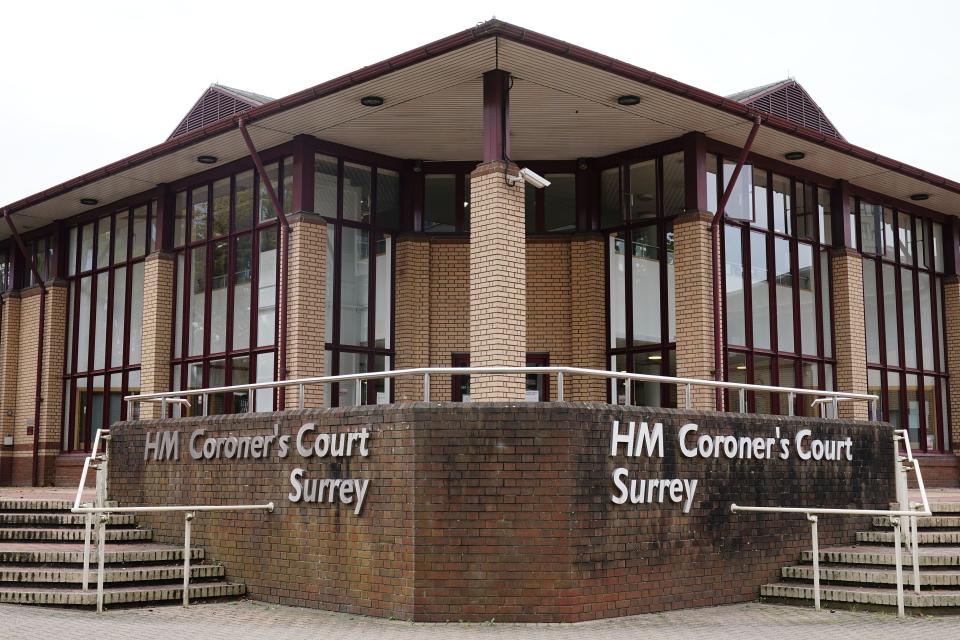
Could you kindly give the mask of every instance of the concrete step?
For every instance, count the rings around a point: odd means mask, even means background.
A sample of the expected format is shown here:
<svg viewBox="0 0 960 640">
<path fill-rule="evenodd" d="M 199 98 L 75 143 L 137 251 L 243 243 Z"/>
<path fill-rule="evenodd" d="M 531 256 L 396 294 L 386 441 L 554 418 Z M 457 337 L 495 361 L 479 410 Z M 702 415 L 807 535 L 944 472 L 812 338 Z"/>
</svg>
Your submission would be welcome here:
<svg viewBox="0 0 960 640">
<path fill-rule="evenodd" d="M 896 588 L 886 588 L 853 586 L 821 585 L 821 601 L 887 607 L 897 607 Z M 951 608 L 960 607 L 960 590 L 937 590 L 922 592 L 918 594 L 908 590 L 904 595 L 904 607 L 917 608 Z M 801 583 L 776 583 L 761 586 L 761 598 L 804 600 L 814 601 L 814 586 Z"/>
<path fill-rule="evenodd" d="M 42 564 L 83 564 L 83 543 L 1 542 L 0 547 L 0 565 L 7 563 L 20 565 L 37 563 Z M 183 547 L 179 546 L 153 543 L 108 543 L 105 547 L 105 563 L 110 564 L 183 562 Z M 191 560 L 201 560 L 204 556 L 203 548 L 191 548 Z M 92 547 L 91 563 L 93 563 L 97 547 Z"/>
<path fill-rule="evenodd" d="M 73 505 L 72 500 L 52 500 L 21 498 L 6 498 L 0 500 L 0 512 L 43 511 L 62 511 L 69 512 Z M 104 504 L 108 506 L 117 506 L 117 501 L 108 501 Z"/>
<path fill-rule="evenodd" d="M 934 516 L 930 517 L 921 517 L 917 519 L 918 528 L 953 528 L 960 529 L 960 516 Z M 888 518 L 882 517 L 873 517 L 873 526 L 888 530 L 892 529 Z"/>
<path fill-rule="evenodd" d="M 23 525 L 64 526 L 85 526 L 86 515 L 58 512 L 19 512 L 17 513 L 0 513 L 0 527 Z M 136 524 L 136 517 L 132 514 L 118 514 L 110 516 L 108 527 L 118 527 L 122 526 L 131 527 Z"/>
<path fill-rule="evenodd" d="M 952 515 L 960 514 L 960 502 L 947 502 L 931 501 L 930 503 L 931 511 L 934 515 L 943 514 Z M 892 510 L 899 510 L 899 505 L 895 503 L 891 503 L 888 507 Z M 911 502 L 918 503 L 922 503 L 922 501 L 918 499 L 911 499 Z"/>
<path fill-rule="evenodd" d="M 828 565 L 820 565 L 821 583 L 854 583 L 874 585 L 896 585 L 896 568 L 872 567 L 857 565 Z M 920 582 L 921 587 L 954 587 L 960 589 L 960 569 L 921 569 Z M 814 574 L 812 565 L 796 565 L 782 568 L 782 577 L 791 580 L 804 580 L 812 583 Z M 913 572 L 910 565 L 905 564 L 903 570 L 904 584 L 913 586 Z"/>
<path fill-rule="evenodd" d="M 929 544 L 949 544 L 956 545 L 960 544 L 960 531 L 918 531 L 918 543 L 922 545 Z M 893 544 L 894 538 L 893 530 L 888 531 L 862 531 L 857 533 L 857 542 L 870 543 Z M 902 531 L 901 538 L 902 544 L 906 544 L 908 540 L 906 533 Z"/>
<path fill-rule="evenodd" d="M 0 565 L 0 583 L 39 583 L 82 584 L 82 568 L 66 568 L 20 565 Z M 168 565 L 144 565 L 132 567 L 105 567 L 104 584 L 132 582 L 183 581 L 183 566 L 175 564 Z M 191 579 L 212 579 L 224 577 L 225 573 L 222 565 L 197 564 L 191 566 Z M 91 567 L 89 579 L 91 584 L 96 584 L 97 568 L 95 562 Z"/>
<path fill-rule="evenodd" d="M 85 537 L 85 529 L 43 528 L 8 528 L 0 530 L 0 540 L 21 541 L 68 542 L 84 541 Z M 131 529 L 106 529 L 105 534 L 107 542 L 136 541 L 148 541 L 152 539 L 152 531 L 148 529 Z"/>
<path fill-rule="evenodd" d="M 96 606 L 96 588 L 85 592 L 78 589 L 54 589 L 8 588 L 0 588 L 0 603 L 9 603 L 66 606 Z M 105 606 L 131 604 L 147 602 L 178 601 L 182 599 L 182 585 L 160 585 L 156 586 L 131 586 L 104 588 L 104 602 Z M 244 585 L 230 582 L 197 582 L 190 585 L 190 599 L 233 597 L 245 594 Z"/>
<path fill-rule="evenodd" d="M 831 547 L 820 550 L 819 556 L 821 562 L 852 565 L 896 565 L 894 546 L 890 546 L 872 545 L 858 545 Z M 918 550 L 920 566 L 934 566 L 947 567 L 960 566 L 960 547 L 954 546 L 923 547 Z M 806 550 L 801 553 L 801 561 L 807 563 L 812 562 L 812 551 Z M 904 567 L 910 563 L 910 555 L 904 547 L 902 550 Z"/>
</svg>

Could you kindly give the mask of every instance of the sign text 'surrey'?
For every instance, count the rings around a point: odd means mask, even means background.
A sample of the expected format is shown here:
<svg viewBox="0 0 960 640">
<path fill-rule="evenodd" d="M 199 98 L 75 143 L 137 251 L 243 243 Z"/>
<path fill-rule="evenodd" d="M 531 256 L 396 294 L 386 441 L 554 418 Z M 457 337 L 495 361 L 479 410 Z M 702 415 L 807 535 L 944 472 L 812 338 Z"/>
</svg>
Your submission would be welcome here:
<svg viewBox="0 0 960 640">
<path fill-rule="evenodd" d="M 799 429 L 793 438 L 781 437 L 779 427 L 775 428 L 773 437 L 758 437 L 699 433 L 699 425 L 689 422 L 680 428 L 677 435 L 679 451 L 686 458 L 721 458 L 733 460 L 788 460 L 793 450 L 801 460 L 840 462 L 853 460 L 852 441 L 850 437 L 839 440 L 822 440 L 814 438 L 811 429 Z M 698 484 L 698 479 L 664 478 L 631 478 L 630 469 L 619 467 L 613 471 L 612 478 L 614 489 L 611 499 L 614 504 L 643 504 L 671 502 L 683 504 L 683 513 L 689 513 Z M 610 445 L 610 457 L 624 455 L 629 458 L 648 457 L 664 458 L 663 423 L 655 423 L 652 427 L 646 422 L 628 422 L 626 429 L 622 429 L 619 421 L 613 420 Z"/>
<path fill-rule="evenodd" d="M 291 440 L 293 436 L 293 449 L 302 459 L 319 458 L 348 458 L 354 456 L 367 457 L 370 432 L 365 427 L 361 431 L 342 433 L 318 433 L 316 423 L 304 423 L 295 436 L 279 433 L 279 425 L 273 426 L 273 433 L 253 436 L 207 436 L 204 428 L 191 431 L 187 446 L 191 460 L 236 459 L 286 459 L 291 451 Z M 354 513 L 360 515 L 369 487 L 369 479 L 311 478 L 303 467 L 296 467 L 290 473 L 291 490 L 287 497 L 290 502 L 339 503 L 354 506 Z M 180 431 L 175 431 L 146 432 L 144 460 L 165 461 L 181 461 Z"/>
</svg>

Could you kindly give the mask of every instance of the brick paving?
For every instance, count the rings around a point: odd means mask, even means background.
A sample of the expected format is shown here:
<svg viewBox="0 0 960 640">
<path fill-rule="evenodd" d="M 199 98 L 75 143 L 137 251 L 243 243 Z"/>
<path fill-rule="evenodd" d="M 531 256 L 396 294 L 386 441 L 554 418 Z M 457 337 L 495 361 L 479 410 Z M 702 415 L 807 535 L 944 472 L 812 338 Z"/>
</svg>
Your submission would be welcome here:
<svg viewBox="0 0 960 640">
<path fill-rule="evenodd" d="M 915 617 L 899 620 L 891 614 L 825 610 L 818 614 L 812 609 L 751 603 L 564 625 L 544 624 L 449 623 L 429 624 L 394 621 L 244 601 L 198 605 L 185 610 L 177 606 L 109 611 L 100 616 L 88 611 L 0 605 L 0 638 L 57 638 L 63 640 L 97 637 L 138 640 L 145 638 L 192 638 L 244 640 L 387 638 L 401 640 L 513 638 L 580 639 L 588 636 L 593 640 L 682 640 L 706 638 L 713 640 L 808 640 L 812 638 L 894 640 L 960 637 L 960 617 Z"/>
</svg>

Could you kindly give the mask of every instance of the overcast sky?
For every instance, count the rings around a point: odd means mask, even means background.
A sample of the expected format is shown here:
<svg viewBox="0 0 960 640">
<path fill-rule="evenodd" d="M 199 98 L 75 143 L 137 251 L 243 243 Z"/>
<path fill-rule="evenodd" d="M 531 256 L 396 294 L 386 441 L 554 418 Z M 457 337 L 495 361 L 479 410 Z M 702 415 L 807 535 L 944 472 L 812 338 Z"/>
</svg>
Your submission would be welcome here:
<svg viewBox="0 0 960 640">
<path fill-rule="evenodd" d="M 469 27 L 492 16 L 582 46 L 721 95 L 791 76 L 800 81 L 848 141 L 953 180 L 960 180 L 960 135 L 956 112 L 960 103 L 960 2 L 808 2 L 800 3 L 714 1 L 606 2 L 573 3 L 492 0 L 484 3 L 348 2 L 206 1 L 48 2 L 6 2 L 0 14 L 4 28 L 0 48 L 0 203 L 7 204 L 163 141 L 211 82 L 281 97 Z"/>
</svg>

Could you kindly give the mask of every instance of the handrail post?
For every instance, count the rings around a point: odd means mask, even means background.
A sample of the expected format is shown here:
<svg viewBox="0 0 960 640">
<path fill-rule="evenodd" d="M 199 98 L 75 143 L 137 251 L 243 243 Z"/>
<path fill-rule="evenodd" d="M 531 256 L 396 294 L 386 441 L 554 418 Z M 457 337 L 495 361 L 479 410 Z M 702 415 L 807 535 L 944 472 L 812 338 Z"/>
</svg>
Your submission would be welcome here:
<svg viewBox="0 0 960 640">
<path fill-rule="evenodd" d="M 564 401 L 564 383 L 563 372 L 557 372 L 557 400 L 561 402 Z"/>
<path fill-rule="evenodd" d="M 891 521 L 893 527 L 896 569 L 897 602 L 898 612 L 898 617 L 905 618 L 902 560 L 902 553 L 900 537 L 901 535 L 900 520 L 899 516 L 892 516 Z"/>
<path fill-rule="evenodd" d="M 913 570 L 914 590 L 916 594 L 920 595 L 920 576 L 918 550 L 918 518 L 915 516 L 907 518 L 911 526 L 911 549 Z"/>
<path fill-rule="evenodd" d="M 793 391 L 788 394 L 788 416 L 793 417 L 795 414 L 795 403 L 796 395 Z"/>
<path fill-rule="evenodd" d="M 191 527 L 194 516 L 194 512 L 185 512 L 184 543 L 183 576 L 183 583 L 182 606 L 186 608 L 189 604 L 189 585 L 191 569 Z"/>
<path fill-rule="evenodd" d="M 355 381 L 355 387 L 356 405 L 360 406 L 364 404 L 363 398 L 362 383 L 362 379 L 358 378 Z"/>
<path fill-rule="evenodd" d="M 832 396 L 832 413 L 833 411 L 832 419 L 839 419 L 838 404 L 838 400 L 837 396 Z"/>
<path fill-rule="evenodd" d="M 692 410 L 692 386 L 689 382 L 685 386 L 685 410 Z"/>
<path fill-rule="evenodd" d="M 88 591 L 89 587 L 89 576 L 91 545 L 91 536 L 93 528 L 93 512 L 88 512 L 85 516 L 85 525 L 83 561 L 82 586 L 82 591 Z"/>
<path fill-rule="evenodd" d="M 202 407 L 201 416 L 209 416 L 209 394 L 205 393 L 202 396 Z"/>
<path fill-rule="evenodd" d="M 739 412 L 744 414 L 748 412 L 747 410 L 746 393 L 746 389 L 742 388 L 738 389 L 739 395 L 739 406 L 740 410 Z"/>
<path fill-rule="evenodd" d="M 302 383 L 298 385 L 298 409 L 305 409 L 305 387 Z"/>
<path fill-rule="evenodd" d="M 167 400 L 165 397 L 160 399 L 160 418 L 164 420 L 167 416 Z"/>
<path fill-rule="evenodd" d="M 430 376 L 429 372 L 425 372 L 423 380 L 423 402 L 430 402 Z"/>
<path fill-rule="evenodd" d="M 806 515 L 807 519 L 811 524 L 812 546 L 814 595 L 815 608 L 818 613 L 821 609 L 821 600 L 820 581 L 819 558 L 818 527 L 818 516 L 807 513 Z"/>
<path fill-rule="evenodd" d="M 104 604 L 104 583 L 105 545 L 105 530 L 106 524 L 109 518 L 109 514 L 103 513 L 99 517 L 98 534 L 98 566 L 97 589 L 97 597 L 96 599 L 97 613 L 102 613 Z"/>
<path fill-rule="evenodd" d="M 632 403 L 632 384 L 630 379 L 624 377 L 625 387 L 625 406 L 630 406 Z M 626 373 L 625 371 L 620 373 Z"/>
</svg>

